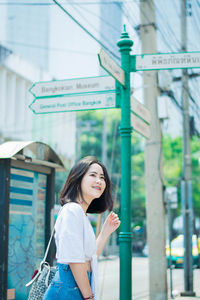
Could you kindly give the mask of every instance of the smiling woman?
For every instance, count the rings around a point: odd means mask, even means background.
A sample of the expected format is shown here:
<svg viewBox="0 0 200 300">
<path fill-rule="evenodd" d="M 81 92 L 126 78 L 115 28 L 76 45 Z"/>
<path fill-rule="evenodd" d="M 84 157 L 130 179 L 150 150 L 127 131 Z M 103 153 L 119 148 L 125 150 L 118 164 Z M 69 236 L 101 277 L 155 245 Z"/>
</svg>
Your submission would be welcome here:
<svg viewBox="0 0 200 300">
<path fill-rule="evenodd" d="M 120 223 L 118 216 L 113 211 L 109 214 L 103 225 L 101 232 L 96 240 L 92 227 L 88 218 L 87 213 L 101 213 L 108 209 L 111 210 L 113 206 L 113 199 L 111 193 L 111 183 L 105 166 L 99 162 L 95 157 L 88 156 L 77 163 L 70 172 L 60 196 L 60 201 L 63 208 L 57 219 L 55 227 L 56 256 L 58 265 L 55 276 L 44 296 L 44 300 L 55 299 L 70 300 L 93 299 L 97 299 L 96 290 L 97 292 L 97 257 L 101 252 L 109 236 L 119 227 Z"/>
<path fill-rule="evenodd" d="M 81 183 L 82 199 L 79 201 L 82 201 L 82 204 L 90 205 L 90 204 L 95 198 L 99 198 L 103 193 L 106 187 L 105 179 L 104 174 L 102 168 L 99 164 L 95 163 L 91 165 L 87 172 L 84 176 Z M 86 199 L 88 200 L 83 200 Z"/>
</svg>

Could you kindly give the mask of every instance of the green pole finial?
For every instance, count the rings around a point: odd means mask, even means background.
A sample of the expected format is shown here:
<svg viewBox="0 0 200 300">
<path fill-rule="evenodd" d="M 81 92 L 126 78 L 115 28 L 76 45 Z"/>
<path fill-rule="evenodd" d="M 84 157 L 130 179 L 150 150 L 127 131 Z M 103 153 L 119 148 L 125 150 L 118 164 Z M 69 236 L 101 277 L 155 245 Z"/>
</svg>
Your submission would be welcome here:
<svg viewBox="0 0 200 300">
<path fill-rule="evenodd" d="M 131 50 L 132 45 L 133 47 L 133 42 L 130 38 L 127 32 L 126 31 L 126 25 L 124 25 L 124 32 L 122 32 L 120 40 L 117 42 L 117 46 L 120 48 L 120 52 L 124 51 L 128 51 L 129 53 Z"/>
</svg>

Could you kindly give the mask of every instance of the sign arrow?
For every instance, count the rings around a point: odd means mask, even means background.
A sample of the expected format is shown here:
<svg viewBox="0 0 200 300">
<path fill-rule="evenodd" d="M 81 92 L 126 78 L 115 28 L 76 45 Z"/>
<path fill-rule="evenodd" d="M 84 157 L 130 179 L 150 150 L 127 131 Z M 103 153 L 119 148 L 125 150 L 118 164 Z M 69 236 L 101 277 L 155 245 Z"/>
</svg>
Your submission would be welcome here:
<svg viewBox="0 0 200 300">
<path fill-rule="evenodd" d="M 124 86 L 125 86 L 125 75 L 124 71 L 109 55 L 102 49 L 101 49 L 99 54 L 98 55 L 99 61 L 101 66 L 112 76 L 121 84 Z"/>
<path fill-rule="evenodd" d="M 135 115 L 131 113 L 131 125 L 132 125 L 134 130 L 143 135 L 144 137 L 149 138 L 151 134 L 149 125 L 147 124 L 142 120 Z"/>
<path fill-rule="evenodd" d="M 131 58 L 131 71 L 140 71 L 151 70 L 172 69 L 197 68 L 200 68 L 200 52 L 182 52 L 178 53 L 161 53 L 137 55 L 132 55 Z"/>
<path fill-rule="evenodd" d="M 114 108 L 116 107 L 115 98 L 115 93 L 111 92 L 110 93 L 106 92 L 108 93 L 89 94 L 72 96 L 52 97 L 35 98 L 33 102 L 29 106 L 32 111 L 36 114 L 55 113 L 61 112 L 80 111 L 86 110 L 103 109 Z"/>
<path fill-rule="evenodd" d="M 30 92 L 36 97 L 41 97 L 60 96 L 70 94 L 92 93 L 97 92 L 110 91 L 115 90 L 115 80 L 110 76 L 100 76 L 96 77 L 90 77 L 74 79 L 60 80 L 51 81 L 45 82 L 46 81 L 40 82 L 38 82 L 34 83 L 30 89 Z"/>
<path fill-rule="evenodd" d="M 149 110 L 143 105 L 135 98 L 132 95 L 131 97 L 131 108 L 132 112 L 136 114 L 149 124 L 150 124 L 151 118 L 151 116 Z"/>
</svg>

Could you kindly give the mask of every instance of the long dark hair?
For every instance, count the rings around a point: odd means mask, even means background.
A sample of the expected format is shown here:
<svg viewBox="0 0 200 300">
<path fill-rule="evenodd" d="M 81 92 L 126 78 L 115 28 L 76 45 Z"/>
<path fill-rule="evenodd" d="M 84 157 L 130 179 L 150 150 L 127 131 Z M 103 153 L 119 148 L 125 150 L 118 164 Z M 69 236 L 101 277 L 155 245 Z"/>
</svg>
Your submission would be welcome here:
<svg viewBox="0 0 200 300">
<path fill-rule="evenodd" d="M 94 199 L 89 206 L 86 213 L 101 213 L 107 210 L 112 210 L 113 206 L 113 200 L 111 190 L 111 182 L 107 171 L 104 165 L 98 161 L 95 157 L 91 156 L 87 156 L 82 159 L 74 165 L 69 174 L 65 184 L 61 192 L 60 197 L 60 203 L 63 207 L 63 205 L 69 202 L 76 202 L 77 196 L 82 195 L 81 186 L 82 178 L 87 172 L 91 165 L 96 163 L 101 166 L 105 179 L 106 186 L 104 191 L 102 195 L 98 198 Z"/>
</svg>

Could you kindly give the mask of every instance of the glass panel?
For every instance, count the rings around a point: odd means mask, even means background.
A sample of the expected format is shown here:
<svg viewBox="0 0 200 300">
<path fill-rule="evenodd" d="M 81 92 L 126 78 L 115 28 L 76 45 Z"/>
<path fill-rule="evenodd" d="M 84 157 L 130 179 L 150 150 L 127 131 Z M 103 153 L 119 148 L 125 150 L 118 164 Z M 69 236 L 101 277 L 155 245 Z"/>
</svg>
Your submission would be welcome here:
<svg viewBox="0 0 200 300">
<path fill-rule="evenodd" d="M 11 168 L 10 195 L 9 226 L 9 240 L 8 263 L 8 289 L 15 289 L 15 300 L 27 300 L 28 290 L 25 285 L 31 278 L 35 269 L 37 269 L 40 262 L 44 255 L 45 231 L 45 208 L 47 176 L 39 173 L 17 168 Z"/>
</svg>

